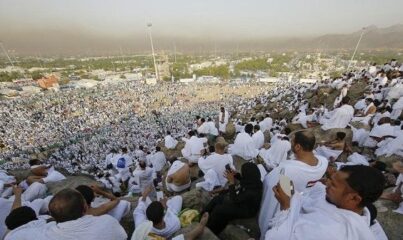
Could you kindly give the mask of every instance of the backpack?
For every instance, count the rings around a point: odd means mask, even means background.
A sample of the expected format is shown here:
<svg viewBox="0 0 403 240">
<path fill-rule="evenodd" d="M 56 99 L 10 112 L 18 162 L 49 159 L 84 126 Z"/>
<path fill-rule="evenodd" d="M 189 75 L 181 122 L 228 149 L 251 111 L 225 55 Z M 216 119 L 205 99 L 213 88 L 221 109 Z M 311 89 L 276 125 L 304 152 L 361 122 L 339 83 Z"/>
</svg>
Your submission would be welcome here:
<svg viewBox="0 0 403 240">
<path fill-rule="evenodd" d="M 122 157 L 118 159 L 117 164 L 117 168 L 125 168 L 126 166 L 126 159 Z"/>
</svg>

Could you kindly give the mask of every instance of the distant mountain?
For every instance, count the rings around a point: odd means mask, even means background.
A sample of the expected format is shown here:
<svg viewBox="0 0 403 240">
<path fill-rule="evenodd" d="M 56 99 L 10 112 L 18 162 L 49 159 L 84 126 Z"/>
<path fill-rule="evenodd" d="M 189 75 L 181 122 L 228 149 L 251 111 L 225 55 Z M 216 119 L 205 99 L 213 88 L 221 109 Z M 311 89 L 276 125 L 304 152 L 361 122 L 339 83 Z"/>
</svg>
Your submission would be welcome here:
<svg viewBox="0 0 403 240">
<path fill-rule="evenodd" d="M 403 49 L 403 24 L 398 24 L 390 27 L 384 28 L 379 28 L 373 25 L 369 26 L 364 29 L 364 34 L 360 46 L 361 49 Z M 315 38 L 310 42 L 308 42 L 306 47 L 320 48 L 339 49 L 350 48 L 356 44 L 362 31 L 358 31 L 350 34 L 331 34 L 325 35 Z"/>
</svg>

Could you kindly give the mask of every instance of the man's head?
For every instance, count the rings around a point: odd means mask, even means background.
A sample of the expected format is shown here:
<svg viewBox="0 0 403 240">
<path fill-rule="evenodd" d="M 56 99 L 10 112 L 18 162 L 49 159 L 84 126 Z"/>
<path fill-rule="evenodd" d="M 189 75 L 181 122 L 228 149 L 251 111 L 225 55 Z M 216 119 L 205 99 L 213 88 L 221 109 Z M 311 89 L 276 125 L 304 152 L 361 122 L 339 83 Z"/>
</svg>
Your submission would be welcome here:
<svg viewBox="0 0 403 240">
<path fill-rule="evenodd" d="M 220 110 L 222 112 L 226 111 L 225 110 L 224 107 L 221 107 Z"/>
<path fill-rule="evenodd" d="M 86 206 L 85 200 L 81 193 L 75 190 L 71 189 L 63 189 L 56 194 L 52 199 L 49 204 L 49 210 L 50 214 L 56 221 L 58 223 L 74 220 L 78 219 L 84 215 L 87 209 L 87 204 Z"/>
<path fill-rule="evenodd" d="M 337 132 L 336 135 L 337 140 L 344 140 L 345 136 L 346 138 L 346 133 L 344 132 Z"/>
<path fill-rule="evenodd" d="M 249 134 L 252 134 L 253 130 L 253 125 L 251 124 L 247 124 L 245 127 L 245 132 Z"/>
<path fill-rule="evenodd" d="M 367 105 L 368 104 L 369 104 L 373 102 L 373 99 L 371 98 L 366 98 L 365 100 Z"/>
<path fill-rule="evenodd" d="M 294 135 L 291 141 L 292 149 L 292 151 L 296 154 L 297 154 L 301 152 L 312 152 L 314 148 L 316 139 L 315 138 L 314 134 L 308 131 L 307 131 L 301 130 L 303 131 L 297 131 Z"/>
<path fill-rule="evenodd" d="M 158 201 L 154 201 L 147 207 L 146 212 L 147 219 L 153 222 L 153 225 L 157 225 L 161 223 L 163 221 L 164 213 L 165 210 L 162 204 Z"/>
<path fill-rule="evenodd" d="M 381 195 L 384 189 L 385 181 L 383 174 L 378 170 L 372 167 L 360 165 L 353 165 L 351 166 L 345 166 L 331 176 L 327 182 L 326 195 L 327 200 L 340 208 L 357 212 L 363 209 L 362 208 L 376 201 Z"/>
<path fill-rule="evenodd" d="M 157 146 L 156 149 L 157 152 L 161 151 L 161 147 L 159 146 Z"/>
<path fill-rule="evenodd" d="M 121 149 L 122 153 L 127 153 L 128 149 L 126 147 L 122 147 Z"/>
<path fill-rule="evenodd" d="M 188 134 L 190 137 L 195 136 L 195 132 L 192 130 L 188 132 Z"/>
<path fill-rule="evenodd" d="M 95 197 L 95 196 L 94 192 L 92 188 L 86 185 L 81 185 L 77 187 L 76 186 L 76 190 L 81 193 L 81 194 L 84 198 L 88 206 L 90 206 Z"/>
<path fill-rule="evenodd" d="M 166 132 L 167 135 L 171 135 L 171 132 L 169 131 Z"/>
<path fill-rule="evenodd" d="M 257 123 L 254 127 L 254 132 L 258 132 L 260 129 L 260 127 Z"/>
<path fill-rule="evenodd" d="M 37 220 L 37 217 L 35 211 L 31 208 L 26 206 L 22 206 L 11 211 L 9 215 L 6 217 L 5 222 L 6 225 L 9 230 L 12 230 L 17 228 L 32 221 Z"/>
<path fill-rule="evenodd" d="M 226 147 L 225 143 L 219 142 L 218 141 L 215 145 L 215 152 L 219 154 L 224 154 L 225 152 L 225 147 Z"/>
<path fill-rule="evenodd" d="M 344 96 L 346 97 L 343 97 L 341 103 L 342 101 L 343 106 L 345 104 L 348 104 L 350 102 L 350 98 L 348 96 Z"/>
</svg>

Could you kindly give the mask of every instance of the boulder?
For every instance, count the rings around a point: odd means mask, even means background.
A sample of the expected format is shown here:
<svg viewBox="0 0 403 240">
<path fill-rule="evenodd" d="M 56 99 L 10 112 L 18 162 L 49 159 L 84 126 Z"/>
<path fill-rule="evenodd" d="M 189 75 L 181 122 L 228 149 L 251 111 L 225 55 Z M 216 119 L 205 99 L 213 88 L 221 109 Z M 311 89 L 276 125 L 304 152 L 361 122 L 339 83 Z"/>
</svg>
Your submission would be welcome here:
<svg viewBox="0 0 403 240">
<path fill-rule="evenodd" d="M 202 212 L 204 208 L 208 203 L 211 199 L 209 193 L 203 190 L 193 188 L 193 189 L 182 194 L 183 202 L 182 210 L 183 209 L 188 208 L 197 210 L 200 212 Z"/>
<path fill-rule="evenodd" d="M 321 126 L 317 126 L 313 128 L 308 128 L 304 130 L 312 132 L 315 136 L 316 140 L 316 144 L 321 143 L 319 142 L 324 142 L 332 140 L 335 138 L 337 132 L 345 132 L 346 134 L 346 142 L 347 144 L 351 144 L 352 140 L 352 133 L 351 129 L 345 128 L 338 128 L 330 129 L 325 131 L 321 129 Z M 290 135 L 292 136 L 295 132 L 296 131 L 300 130 L 298 129 L 296 130 L 294 130 Z M 292 124 L 288 125 L 291 126 L 292 126 Z"/>
<path fill-rule="evenodd" d="M 206 227 L 205 227 L 202 235 L 197 238 L 199 240 L 219 240 L 219 239 L 211 230 Z M 175 234 L 175 236 L 177 236 L 181 234 L 185 234 L 188 232 L 189 232 L 194 229 L 197 225 L 197 223 L 194 223 L 182 229 Z"/>
<path fill-rule="evenodd" d="M 386 157 L 386 155 L 381 156 L 376 159 L 383 162 L 387 165 L 388 168 L 392 168 L 392 164 L 397 161 L 403 161 L 403 157 L 398 155 L 392 154 L 394 155 L 392 155 L 388 157 Z"/>
<path fill-rule="evenodd" d="M 227 141 L 231 140 L 231 142 L 234 137 L 235 137 L 236 133 L 235 125 L 231 122 L 230 122 L 226 125 L 226 129 L 225 136 L 224 136 Z"/>
<path fill-rule="evenodd" d="M 384 200 L 380 199 L 374 204 L 378 209 L 387 207 L 387 210 L 383 212 L 378 212 L 377 219 L 383 228 L 389 240 L 398 240 L 403 239 L 403 229 L 402 225 L 403 221 L 403 214 L 399 214 L 392 211 L 398 208 L 398 204 L 388 200 Z M 386 190 L 385 191 L 385 192 L 389 192 L 394 188 L 390 188 Z"/>
<path fill-rule="evenodd" d="M 230 224 L 228 224 L 224 230 L 219 234 L 220 239 L 227 240 L 246 240 L 250 239 L 250 237 L 248 233 L 244 230 L 237 226 Z"/>
<path fill-rule="evenodd" d="M 46 184 L 50 193 L 54 195 L 55 194 L 61 190 L 67 188 L 73 188 L 73 189 L 80 185 L 90 185 L 97 184 L 97 182 L 95 179 L 88 175 L 80 175 L 76 176 L 67 176 L 64 180 L 56 182 Z"/>
<path fill-rule="evenodd" d="M 239 219 L 237 219 L 230 222 L 230 224 L 231 224 L 239 228 L 241 227 L 248 230 L 247 231 L 247 232 L 250 238 L 258 239 L 260 235 L 260 231 L 257 217 L 253 217 L 255 218 Z"/>
</svg>

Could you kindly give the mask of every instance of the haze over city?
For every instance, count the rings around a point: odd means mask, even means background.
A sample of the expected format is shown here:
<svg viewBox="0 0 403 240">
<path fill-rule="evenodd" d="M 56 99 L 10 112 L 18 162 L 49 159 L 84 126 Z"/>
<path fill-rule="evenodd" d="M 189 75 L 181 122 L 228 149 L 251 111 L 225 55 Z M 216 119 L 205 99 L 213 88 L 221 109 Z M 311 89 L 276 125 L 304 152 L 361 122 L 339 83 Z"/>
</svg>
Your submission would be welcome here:
<svg viewBox="0 0 403 240">
<path fill-rule="evenodd" d="M 403 17 L 399 10 L 403 8 L 403 2 L 397 0 L 321 1 L 317 0 L 307 1 L 263 1 L 259 0 L 245 1 L 225 1 L 221 0 L 191 1 L 182 0 L 164 1 L 98 1 L 94 0 L 84 1 L 73 0 L 69 1 L 35 0 L 31 1 L 12 0 L 0 0 L 0 39 L 10 49 L 22 54 L 57 54 L 70 53 L 93 54 L 103 52 L 124 50 L 132 52 L 140 52 L 149 49 L 146 24 L 152 22 L 156 48 L 160 50 L 170 50 L 176 44 L 178 51 L 209 50 L 215 47 L 231 49 L 240 48 L 244 50 L 253 47 L 253 42 L 277 39 L 312 38 L 327 34 L 347 34 L 358 31 L 363 27 L 373 25 L 381 28 L 403 23 Z"/>
</svg>

